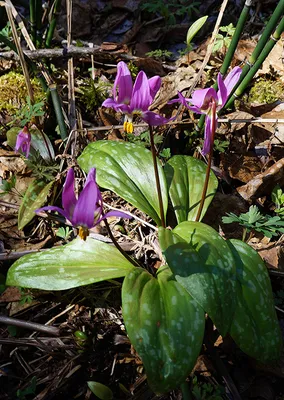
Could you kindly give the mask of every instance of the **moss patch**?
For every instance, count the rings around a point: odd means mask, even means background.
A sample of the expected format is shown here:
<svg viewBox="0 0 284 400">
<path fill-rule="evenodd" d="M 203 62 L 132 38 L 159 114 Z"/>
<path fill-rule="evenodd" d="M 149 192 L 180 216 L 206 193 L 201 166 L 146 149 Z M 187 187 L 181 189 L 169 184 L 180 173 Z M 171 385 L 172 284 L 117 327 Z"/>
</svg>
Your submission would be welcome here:
<svg viewBox="0 0 284 400">
<path fill-rule="evenodd" d="M 1 76 L 0 77 L 0 112 L 5 112 L 10 115 L 13 115 L 18 109 L 26 104 L 26 98 L 28 95 L 24 77 L 22 74 L 14 72 L 10 72 Z M 45 99 L 45 95 L 39 82 L 37 78 L 32 78 L 31 81 L 34 92 L 35 102 L 38 102 Z"/>
<path fill-rule="evenodd" d="M 278 81 L 274 81 L 267 79 L 263 78 L 259 78 L 251 89 L 249 93 L 248 100 L 249 103 L 264 103 L 268 104 L 284 98 L 284 86 L 282 82 Z"/>
</svg>

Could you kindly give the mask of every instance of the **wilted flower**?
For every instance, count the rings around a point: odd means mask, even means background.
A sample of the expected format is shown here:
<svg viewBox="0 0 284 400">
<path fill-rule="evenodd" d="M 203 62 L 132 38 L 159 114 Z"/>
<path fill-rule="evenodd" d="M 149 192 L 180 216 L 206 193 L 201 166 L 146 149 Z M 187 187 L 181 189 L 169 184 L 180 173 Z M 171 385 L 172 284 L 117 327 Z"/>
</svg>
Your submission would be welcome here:
<svg viewBox="0 0 284 400">
<path fill-rule="evenodd" d="M 150 125 L 155 126 L 161 125 L 167 123 L 169 120 L 153 112 L 148 110 L 161 86 L 161 79 L 158 75 L 148 79 L 144 71 L 140 71 L 137 76 L 133 87 L 131 74 L 126 64 L 122 61 L 117 64 L 117 74 L 113 88 L 113 98 L 108 99 L 103 102 L 102 106 L 114 109 L 125 114 L 124 129 L 127 133 L 133 133 L 133 125 L 132 120 L 134 115 L 140 116 L 144 121 Z"/>
<path fill-rule="evenodd" d="M 103 203 L 101 194 L 96 181 L 96 171 L 93 167 L 89 172 L 83 189 L 78 198 L 76 198 L 74 187 L 75 178 L 73 169 L 69 169 L 63 189 L 62 198 L 63 209 L 55 206 L 49 206 L 38 209 L 34 212 L 38 213 L 42 211 L 48 211 L 46 210 L 56 211 L 63 215 L 66 219 L 70 221 L 72 225 L 79 228 L 79 235 L 84 241 L 89 234 L 89 229 L 99 224 L 103 220 L 111 216 L 126 218 L 131 218 L 128 214 L 118 211 L 111 211 L 103 215 Z"/>
<path fill-rule="evenodd" d="M 204 143 L 202 151 L 202 155 L 208 154 L 213 144 L 214 135 L 217 123 L 217 113 L 225 104 L 232 90 L 238 81 L 242 71 L 240 67 L 234 67 L 224 80 L 219 72 L 217 79 L 219 90 L 218 92 L 213 88 L 202 89 L 194 91 L 191 99 L 184 97 L 179 91 L 178 94 L 179 99 L 172 100 L 168 104 L 179 102 L 192 111 L 198 114 L 205 114 L 206 116 L 205 122 Z"/>
<path fill-rule="evenodd" d="M 31 135 L 27 127 L 25 125 L 24 128 L 18 133 L 16 141 L 15 150 L 17 151 L 21 150 L 25 155 L 26 158 L 28 158 L 30 151 L 31 139 Z"/>
</svg>

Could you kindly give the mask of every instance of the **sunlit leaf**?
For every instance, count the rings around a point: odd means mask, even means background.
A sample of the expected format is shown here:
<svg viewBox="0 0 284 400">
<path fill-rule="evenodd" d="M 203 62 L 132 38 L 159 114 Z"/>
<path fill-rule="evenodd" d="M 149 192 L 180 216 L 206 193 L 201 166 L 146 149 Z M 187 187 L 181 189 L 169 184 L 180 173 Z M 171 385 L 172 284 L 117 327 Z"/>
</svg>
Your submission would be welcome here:
<svg viewBox="0 0 284 400">
<path fill-rule="evenodd" d="M 174 208 L 178 223 L 189 220 L 195 220 L 202 195 L 206 172 L 206 165 L 201 161 L 195 158 L 188 156 L 178 155 L 173 157 L 165 164 L 165 172 L 168 184 L 170 197 Z M 213 172 L 210 172 L 210 177 L 205 201 L 201 217 L 203 217 L 217 190 L 218 181 Z"/>
<path fill-rule="evenodd" d="M 230 240 L 229 244 L 236 263 L 237 285 L 236 297 L 237 301 L 236 309 L 231 328 L 230 334 L 240 348 L 249 355 L 264 362 L 274 359 L 279 358 L 282 345 L 282 337 L 275 310 L 271 285 L 267 269 L 263 261 L 256 251 L 244 242 L 237 240 Z"/>
<path fill-rule="evenodd" d="M 34 253 L 24 256 L 15 262 L 9 270 L 7 277 L 7 285 L 34 288 L 48 290 L 62 290 L 85 285 L 106 280 L 125 276 L 134 266 L 113 246 L 93 239 L 89 237 L 86 241 L 77 238 L 71 242 L 64 246 L 57 247 L 38 253 Z"/>
<path fill-rule="evenodd" d="M 165 266 L 160 268 L 157 274 L 157 279 L 141 268 L 135 268 L 124 278 L 122 293 L 123 313 L 128 335 L 133 345 L 142 359 L 150 386 L 157 393 L 163 393 L 175 388 L 184 381 L 193 368 L 200 351 L 203 339 L 205 319 L 203 310 L 189 294 L 175 281 L 169 267 Z"/>
<path fill-rule="evenodd" d="M 226 334 L 230 327 L 233 312 L 235 308 L 235 269 L 234 260 L 230 250 L 225 240 L 211 227 L 199 222 L 183 222 L 176 227 L 173 231 L 161 228 L 159 230 L 159 237 L 161 248 L 168 264 L 176 279 L 191 295 L 209 315 L 222 335 Z"/>
<path fill-rule="evenodd" d="M 87 384 L 89 388 L 96 397 L 102 400 L 112 400 L 113 398 L 113 394 L 110 388 L 109 388 L 105 385 L 102 384 L 98 382 L 92 381 L 88 381 Z"/>
<path fill-rule="evenodd" d="M 193 23 L 188 30 L 186 40 L 187 45 L 189 46 L 191 43 L 191 42 L 194 37 L 204 25 L 208 17 L 209 16 L 204 16 L 200 18 Z"/>
<path fill-rule="evenodd" d="M 143 147 L 132 143 L 109 141 L 97 141 L 88 145 L 78 159 L 79 166 L 86 172 L 94 166 L 97 170 L 97 182 L 102 187 L 111 190 L 147 214 L 158 224 L 160 224 L 160 211 L 156 187 L 152 157 L 151 152 Z M 165 216 L 167 211 L 168 198 L 166 181 L 163 170 L 159 162 L 158 165 Z"/>
<path fill-rule="evenodd" d="M 48 196 L 50 190 L 54 182 L 54 181 L 47 183 L 41 180 L 33 180 L 26 191 L 21 203 L 18 214 L 18 228 L 22 229 L 32 220 L 35 215 L 35 210 L 41 207 L 45 203 Z"/>
</svg>

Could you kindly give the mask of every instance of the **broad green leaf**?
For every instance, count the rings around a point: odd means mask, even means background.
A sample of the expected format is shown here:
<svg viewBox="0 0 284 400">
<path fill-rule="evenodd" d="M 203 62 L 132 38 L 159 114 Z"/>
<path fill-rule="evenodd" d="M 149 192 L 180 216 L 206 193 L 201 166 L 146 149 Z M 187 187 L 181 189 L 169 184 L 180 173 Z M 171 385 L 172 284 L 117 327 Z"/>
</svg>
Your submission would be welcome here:
<svg viewBox="0 0 284 400">
<path fill-rule="evenodd" d="M 169 160 L 165 166 L 165 172 L 168 184 L 170 197 L 176 214 L 177 221 L 180 223 L 189 220 L 195 220 L 202 195 L 206 172 L 206 165 L 201 161 L 190 156 L 176 155 Z M 216 192 L 218 184 L 218 181 L 213 172 L 211 171 L 205 202 L 202 212 L 201 217 L 202 219 Z"/>
<path fill-rule="evenodd" d="M 211 227 L 199 222 L 183 222 L 172 231 L 163 228 L 159 228 L 159 237 L 161 248 L 168 264 L 176 279 L 191 295 L 208 314 L 222 335 L 226 334 L 230 327 L 233 312 L 235 308 L 235 269 L 234 260 L 230 250 L 225 240 Z"/>
<path fill-rule="evenodd" d="M 18 214 L 18 228 L 22 229 L 32 220 L 35 215 L 35 210 L 41 207 L 45 203 L 48 196 L 50 190 L 54 182 L 55 181 L 49 182 L 47 185 L 45 181 L 34 180 L 29 186 L 25 193 L 20 206 Z"/>
<path fill-rule="evenodd" d="M 153 166 L 152 155 L 150 151 L 141 146 L 132 143 L 109 141 L 98 141 L 88 145 L 78 159 L 79 166 L 86 172 L 94 166 L 97 170 L 97 182 L 102 187 L 111 190 L 147 214 L 158 224 L 160 224 L 160 212 Z M 162 167 L 158 161 L 159 174 L 165 215 L 166 215 L 168 202 L 166 181 Z"/>
<path fill-rule="evenodd" d="M 236 265 L 237 287 L 236 295 L 237 301 L 236 309 L 230 331 L 230 334 L 239 347 L 250 356 L 265 362 L 274 359 L 279 358 L 282 345 L 281 333 L 275 310 L 271 285 L 267 269 L 263 261 L 256 251 L 244 242 L 235 239 L 228 242 L 235 260 Z"/>
<path fill-rule="evenodd" d="M 205 23 L 208 17 L 209 16 L 204 16 L 200 18 L 193 23 L 188 30 L 186 40 L 187 45 L 188 47 L 191 43 L 191 42 L 194 37 L 203 26 Z"/>
<path fill-rule="evenodd" d="M 9 270 L 7 277 L 7 285 L 25 287 L 48 290 L 62 290 L 120 277 L 124 276 L 134 267 L 115 247 L 89 237 L 84 241 L 78 237 L 67 245 L 53 248 L 39 253 L 34 253 L 24 256 L 15 262 Z"/>
<path fill-rule="evenodd" d="M 113 398 L 113 394 L 111 390 L 106 386 L 98 382 L 92 381 L 88 381 L 87 384 L 89 388 L 96 397 L 102 400 L 112 400 Z"/>
<path fill-rule="evenodd" d="M 124 278 L 122 293 L 123 315 L 129 337 L 133 345 L 142 359 L 150 386 L 157 393 L 163 393 L 175 388 L 183 382 L 191 371 L 199 354 L 203 338 L 205 321 L 204 312 L 192 297 L 177 283 L 168 267 L 164 266 L 160 268 L 157 274 L 157 279 L 141 268 L 135 268 Z"/>
</svg>

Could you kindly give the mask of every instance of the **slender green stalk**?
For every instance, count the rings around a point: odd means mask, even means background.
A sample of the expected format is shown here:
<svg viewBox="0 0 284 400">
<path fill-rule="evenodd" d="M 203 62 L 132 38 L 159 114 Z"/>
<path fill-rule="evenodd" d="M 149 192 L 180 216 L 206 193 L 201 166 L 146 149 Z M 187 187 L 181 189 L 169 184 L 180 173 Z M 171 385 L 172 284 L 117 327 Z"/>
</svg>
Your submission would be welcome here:
<svg viewBox="0 0 284 400">
<path fill-rule="evenodd" d="M 60 133 L 62 140 L 66 139 L 68 135 L 67 132 L 66 126 L 62 110 L 61 102 L 58 94 L 56 85 L 54 84 L 53 84 L 49 86 L 51 97 L 53 104 Z"/>
<path fill-rule="evenodd" d="M 36 28 L 36 41 L 37 47 L 40 47 L 42 42 L 42 19 L 43 11 L 42 4 L 42 0 L 35 0 L 35 10 Z"/>
<path fill-rule="evenodd" d="M 154 143 L 154 139 L 153 130 L 152 126 L 149 125 L 150 138 L 151 150 L 153 159 L 154 171 L 155 175 L 157 192 L 158 196 L 159 205 L 161 217 L 161 223 L 162 227 L 166 227 L 165 223 L 164 212 L 162 196 L 160 183 L 159 174 L 158 170 L 156 153 Z"/>
<path fill-rule="evenodd" d="M 30 17 L 31 33 L 31 37 L 34 44 L 36 44 L 36 0 L 30 0 Z"/>
<path fill-rule="evenodd" d="M 225 75 L 230 65 L 242 33 L 249 14 L 249 10 L 252 4 L 252 0 L 246 0 L 240 16 L 238 20 L 238 22 L 230 44 L 222 65 L 220 69 L 220 74 Z M 196 130 L 199 131 L 203 128 L 205 120 L 205 115 L 201 115 Z M 218 87 L 218 86 L 216 81 L 213 87 L 216 91 Z"/>
<path fill-rule="evenodd" d="M 181 384 L 180 389 L 181 387 L 182 396 L 183 400 L 193 400 L 193 397 L 188 384 L 187 382 L 183 382 L 185 383 Z"/>
<path fill-rule="evenodd" d="M 230 44 L 225 57 L 223 63 L 221 67 L 220 72 L 223 76 L 227 71 L 230 65 L 232 60 L 239 41 L 249 14 L 249 10 L 252 4 L 252 0 L 246 0 L 237 24 Z M 217 89 L 217 84 L 215 84 L 215 89 Z"/>
<path fill-rule="evenodd" d="M 246 63 L 243 68 L 242 73 L 238 82 L 232 91 L 234 94 L 237 88 L 238 88 L 248 72 L 257 60 L 259 56 L 262 52 L 269 38 L 273 31 L 276 27 L 278 21 L 284 12 L 284 0 L 280 0 L 262 34 L 252 54 Z M 232 94 L 226 104 L 225 109 L 232 105 L 232 104 L 235 99 Z"/>
<path fill-rule="evenodd" d="M 60 11 L 61 5 L 61 0 L 55 0 L 52 6 L 50 23 L 47 34 L 46 38 L 46 42 L 45 44 L 48 49 L 51 45 L 52 40 L 53 36 L 57 21 L 57 18 Z"/>
<path fill-rule="evenodd" d="M 213 98 L 212 101 L 212 113 L 211 117 L 212 125 L 210 150 L 208 156 L 208 162 L 206 172 L 205 180 L 202 194 L 198 211 L 196 218 L 197 223 L 200 219 L 202 211 L 206 197 L 208 186 L 211 168 L 213 153 L 214 138 L 216 129 L 216 102 Z"/>
<path fill-rule="evenodd" d="M 260 54 L 256 61 L 250 69 L 234 93 L 230 98 L 226 104 L 224 108 L 229 108 L 233 103 L 236 97 L 242 95 L 248 85 L 260 67 L 279 39 L 281 35 L 284 30 L 284 18 L 282 18 L 279 24 L 271 38 L 267 43 Z"/>
</svg>

